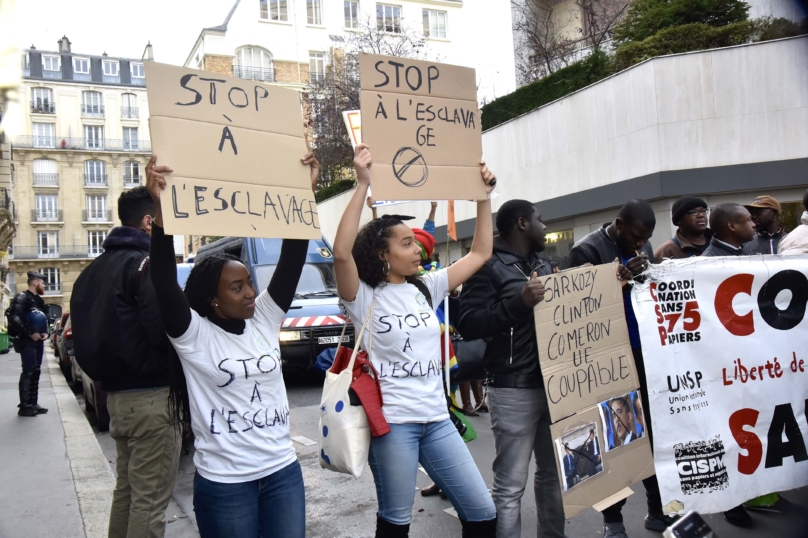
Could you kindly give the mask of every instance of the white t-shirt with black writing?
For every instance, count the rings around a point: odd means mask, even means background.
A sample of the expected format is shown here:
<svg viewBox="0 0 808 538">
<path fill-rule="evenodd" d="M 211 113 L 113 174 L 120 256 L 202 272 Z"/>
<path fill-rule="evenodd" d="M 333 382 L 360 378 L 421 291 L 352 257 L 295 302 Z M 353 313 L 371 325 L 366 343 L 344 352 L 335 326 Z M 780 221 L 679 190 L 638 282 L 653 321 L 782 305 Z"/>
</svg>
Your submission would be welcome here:
<svg viewBox="0 0 808 538">
<path fill-rule="evenodd" d="M 282 376 L 278 334 L 285 315 L 265 290 L 257 297 L 254 317 L 246 321 L 246 327 L 242 335 L 229 333 L 192 311 L 192 322 L 184 335 L 171 340 L 182 362 L 188 389 L 196 451 L 194 461 L 197 471 L 205 478 L 215 482 L 236 483 L 255 480 L 270 475 L 296 460 L 296 454 L 291 441 L 288 400 Z"/>
<path fill-rule="evenodd" d="M 372 328 L 370 322 L 366 329 L 362 344 L 363 349 L 370 349 L 370 332 L 374 333 L 370 360 L 378 373 L 383 400 L 383 413 L 388 423 L 421 423 L 441 421 L 449 418 L 443 387 L 443 372 L 440 342 L 440 324 L 436 314 L 417 287 L 409 283 L 399 284 L 384 283 L 375 289 L 360 281 L 356 299 L 352 302 L 343 301 L 357 332 L 364 321 L 375 294 Z M 448 275 L 446 269 L 422 276 L 422 280 L 431 294 L 432 303 L 436 308 L 448 294 Z"/>
</svg>

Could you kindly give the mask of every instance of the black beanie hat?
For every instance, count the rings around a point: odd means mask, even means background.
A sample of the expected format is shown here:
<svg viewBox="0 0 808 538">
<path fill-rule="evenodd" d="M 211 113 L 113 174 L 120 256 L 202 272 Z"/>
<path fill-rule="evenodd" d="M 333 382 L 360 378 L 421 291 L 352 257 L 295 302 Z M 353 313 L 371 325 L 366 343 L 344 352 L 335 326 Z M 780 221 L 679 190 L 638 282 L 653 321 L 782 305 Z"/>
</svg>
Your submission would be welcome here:
<svg viewBox="0 0 808 538">
<path fill-rule="evenodd" d="M 697 208 L 708 208 L 707 203 L 702 199 L 692 196 L 687 195 L 680 198 L 673 203 L 671 211 L 672 213 L 672 221 L 677 227 L 680 221 L 688 211 Z"/>
</svg>

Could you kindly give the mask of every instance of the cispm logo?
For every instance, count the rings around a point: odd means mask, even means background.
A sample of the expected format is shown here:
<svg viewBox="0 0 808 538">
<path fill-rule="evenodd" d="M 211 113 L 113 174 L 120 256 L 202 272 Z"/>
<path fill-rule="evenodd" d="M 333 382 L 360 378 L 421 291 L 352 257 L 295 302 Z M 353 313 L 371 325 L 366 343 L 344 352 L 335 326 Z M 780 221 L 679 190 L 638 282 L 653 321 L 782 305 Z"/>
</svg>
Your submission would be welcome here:
<svg viewBox="0 0 808 538">
<path fill-rule="evenodd" d="M 723 460 L 725 452 L 720 436 L 707 440 L 674 445 L 675 456 L 682 492 L 687 495 L 726 489 L 728 485 L 728 474 Z"/>
</svg>

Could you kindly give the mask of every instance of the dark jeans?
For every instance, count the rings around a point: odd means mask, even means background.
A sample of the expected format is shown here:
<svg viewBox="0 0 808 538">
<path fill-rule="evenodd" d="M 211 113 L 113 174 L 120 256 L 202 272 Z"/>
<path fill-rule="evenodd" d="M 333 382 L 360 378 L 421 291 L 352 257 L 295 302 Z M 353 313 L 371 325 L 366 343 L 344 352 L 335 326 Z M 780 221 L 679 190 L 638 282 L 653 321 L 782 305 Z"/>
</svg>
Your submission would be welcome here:
<svg viewBox="0 0 808 538">
<path fill-rule="evenodd" d="M 650 406 L 646 381 L 644 362 L 641 348 L 634 348 L 632 351 L 634 357 L 640 385 L 640 389 L 645 415 L 645 425 L 647 429 L 649 441 L 653 440 Z M 648 513 L 652 516 L 662 516 L 662 511 L 661 496 L 656 475 L 643 480 L 643 484 L 646 490 Z M 622 512 L 621 514 L 622 507 L 627 503 L 625 498 L 602 511 L 603 518 L 605 524 L 623 522 Z M 651 445 L 653 451 L 653 442 Z"/>
<path fill-rule="evenodd" d="M 305 496 L 302 472 L 299 462 L 295 461 L 277 472 L 261 479 L 239 483 L 221 483 L 208 480 L 197 473 L 194 478 L 194 509 L 201 538 L 305 538 Z"/>
<path fill-rule="evenodd" d="M 19 383 L 19 387 L 21 407 L 27 407 L 31 405 L 30 395 L 33 382 L 38 382 L 44 351 L 44 341 L 35 342 L 29 338 L 22 337 L 19 346 L 19 352 L 21 357 L 22 371 Z"/>
</svg>

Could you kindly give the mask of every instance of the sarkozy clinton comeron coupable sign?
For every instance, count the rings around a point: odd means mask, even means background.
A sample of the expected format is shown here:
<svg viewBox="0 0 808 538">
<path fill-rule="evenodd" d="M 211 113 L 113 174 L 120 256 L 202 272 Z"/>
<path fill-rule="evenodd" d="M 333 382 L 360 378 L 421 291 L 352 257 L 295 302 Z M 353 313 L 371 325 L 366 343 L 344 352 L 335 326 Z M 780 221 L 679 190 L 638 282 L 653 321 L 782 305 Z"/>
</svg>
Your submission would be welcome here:
<svg viewBox="0 0 808 538">
<path fill-rule="evenodd" d="M 482 155 L 482 134 L 477 98 L 475 69 L 427 61 L 360 53 L 359 58 L 361 89 L 360 94 L 363 142 L 369 145 L 374 161 L 370 172 L 374 198 L 381 200 L 424 200 L 485 199 L 485 189 L 480 177 L 479 165 Z"/>
<path fill-rule="evenodd" d="M 806 407 L 808 400 L 808 256 L 745 256 L 672 260 L 649 268 L 645 282 L 635 286 L 632 297 L 642 342 L 654 437 L 655 466 L 663 504 L 668 511 L 695 511 L 711 513 L 728 510 L 762 494 L 784 491 L 808 485 L 808 465 Z"/>
<path fill-rule="evenodd" d="M 245 237 L 277 237 L 299 239 L 320 238 L 317 208 L 311 189 L 309 168 L 302 165 L 300 159 L 307 151 L 299 93 L 292 90 L 208 72 L 150 62 L 146 62 L 151 141 L 159 163 L 171 166 L 173 173 L 168 175 L 163 210 L 166 232 L 174 234 L 201 235 L 231 235 Z"/>
</svg>

